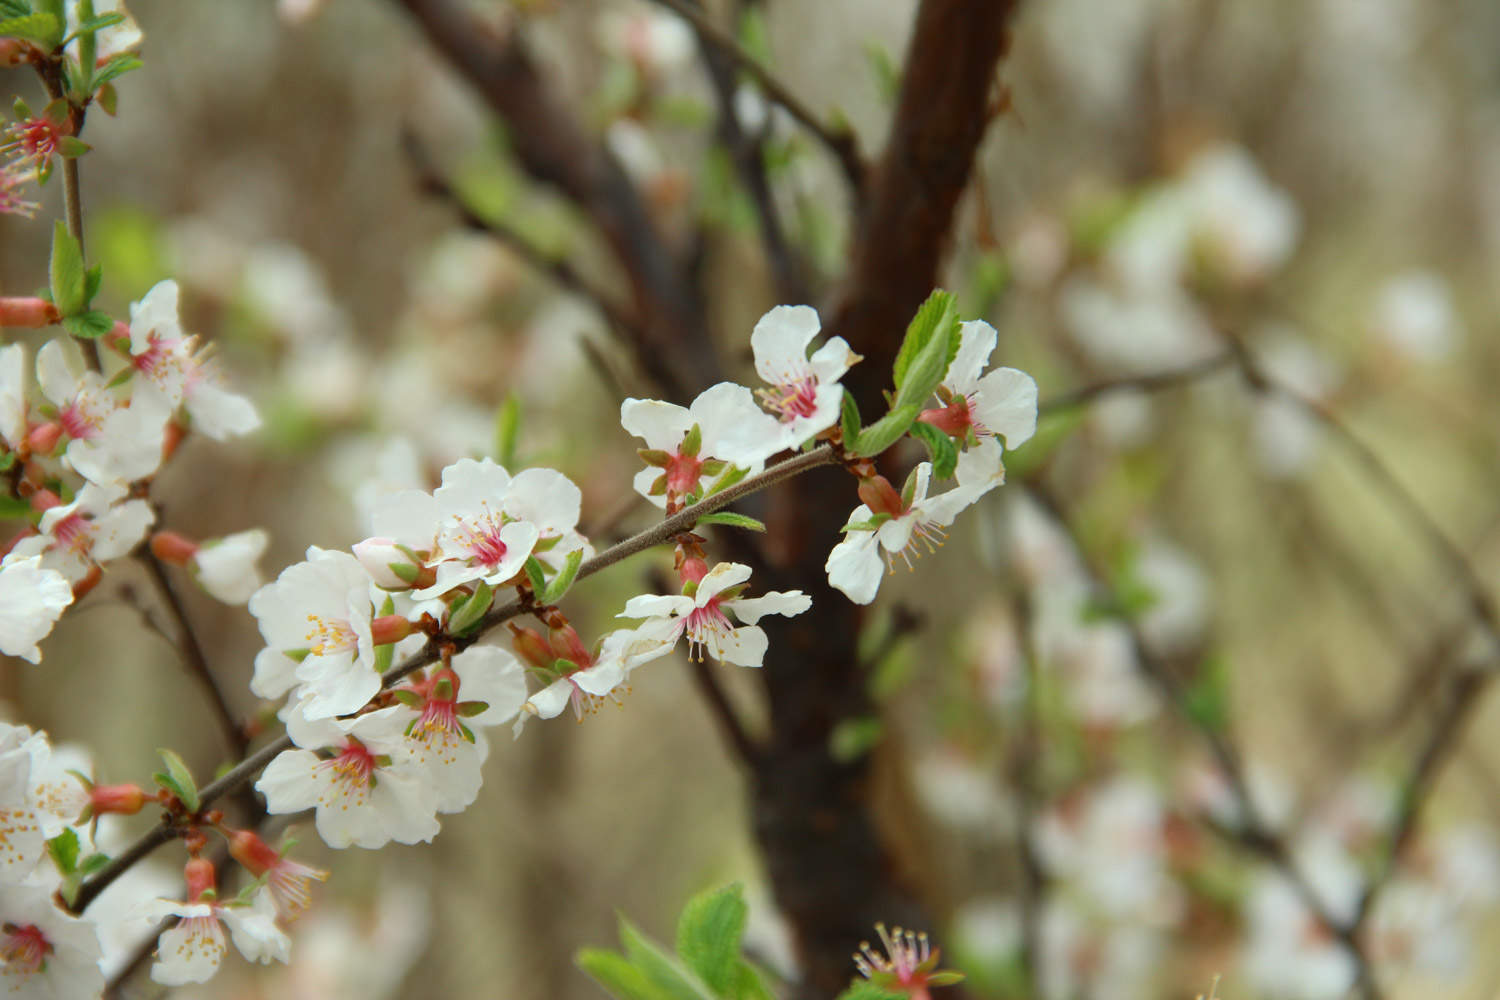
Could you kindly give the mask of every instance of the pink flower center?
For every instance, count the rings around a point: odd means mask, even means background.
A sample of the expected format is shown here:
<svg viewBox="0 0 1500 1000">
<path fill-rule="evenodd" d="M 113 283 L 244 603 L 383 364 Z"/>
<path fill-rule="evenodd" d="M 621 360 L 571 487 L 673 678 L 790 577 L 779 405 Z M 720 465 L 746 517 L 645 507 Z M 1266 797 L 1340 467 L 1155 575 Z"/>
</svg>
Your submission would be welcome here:
<svg viewBox="0 0 1500 1000">
<path fill-rule="evenodd" d="M 703 462 L 696 456 L 685 455 L 679 452 L 671 457 L 665 471 L 668 495 L 679 497 L 692 492 L 699 484 Z"/>
<path fill-rule="evenodd" d="M 71 513 L 54 524 L 51 532 L 55 540 L 55 547 L 70 551 L 82 555 L 90 549 L 93 539 L 93 533 L 90 527 L 90 522 L 78 513 Z"/>
<path fill-rule="evenodd" d="M 945 407 L 925 411 L 917 418 L 953 437 L 964 438 L 971 427 L 980 435 L 986 433 L 974 418 L 974 405 L 971 396 L 956 397 Z"/>
<path fill-rule="evenodd" d="M 875 980 L 882 985 L 894 985 L 910 993 L 920 990 L 925 993 L 932 956 L 930 944 L 926 934 L 903 930 L 897 926 L 891 933 L 880 923 L 876 927 L 887 952 L 883 955 L 873 949 L 869 943 L 862 943 L 860 951 L 854 957 L 858 971 L 869 979 Z"/>
<path fill-rule="evenodd" d="M 779 384 L 772 388 L 759 390 L 758 394 L 768 407 L 777 414 L 783 423 L 789 423 L 798 418 L 810 417 L 815 414 L 817 406 L 816 397 L 818 382 L 812 375 Z"/>
<path fill-rule="evenodd" d="M 416 724 L 417 729 L 429 734 L 438 733 L 458 735 L 461 731 L 456 712 L 456 702 L 452 700 L 442 700 L 428 699 Z"/>
<path fill-rule="evenodd" d="M 40 928 L 33 924 L 21 926 L 7 923 L 0 927 L 0 959 L 4 960 L 6 974 L 13 969 L 25 976 L 33 975 L 43 970 L 48 956 L 53 951 L 53 947 Z"/>
<path fill-rule="evenodd" d="M 18 160 L 33 160 L 39 168 L 56 152 L 62 134 L 57 124 L 43 117 L 16 122 L 6 130 L 9 139 L 4 148 L 15 155 Z"/>
<path fill-rule="evenodd" d="M 501 564 L 507 555 L 508 547 L 501 537 L 501 531 L 505 522 L 504 517 L 486 509 L 482 514 L 468 520 L 458 519 L 458 524 L 453 533 L 454 542 L 467 556 L 470 561 L 491 570 Z"/>
<path fill-rule="evenodd" d="M 720 598 L 715 596 L 702 606 L 696 607 L 681 619 L 682 624 L 678 627 L 687 635 L 689 646 L 689 656 L 698 661 L 703 661 L 703 649 L 708 648 L 714 651 L 716 657 L 724 642 L 735 630 L 720 608 Z"/>
<path fill-rule="evenodd" d="M 103 423 L 103 417 L 92 408 L 85 397 L 80 396 L 74 399 L 61 409 L 58 420 L 70 439 L 88 440 L 96 436 Z"/>
<path fill-rule="evenodd" d="M 351 739 L 338 756 L 324 763 L 335 772 L 335 779 L 363 790 L 370 786 L 377 764 L 375 757 L 358 740 Z"/>
</svg>

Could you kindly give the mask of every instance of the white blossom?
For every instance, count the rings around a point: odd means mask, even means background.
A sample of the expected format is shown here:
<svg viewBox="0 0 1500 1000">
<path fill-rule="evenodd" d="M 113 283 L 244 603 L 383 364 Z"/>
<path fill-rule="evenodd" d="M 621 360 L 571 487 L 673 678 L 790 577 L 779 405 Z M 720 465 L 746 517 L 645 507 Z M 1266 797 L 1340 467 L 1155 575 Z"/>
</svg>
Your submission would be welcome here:
<svg viewBox="0 0 1500 1000">
<path fill-rule="evenodd" d="M 36 358 L 37 379 L 44 395 L 57 408 L 57 419 L 68 440 L 65 455 L 68 464 L 88 481 L 103 485 L 141 480 L 152 475 L 161 464 L 163 435 L 171 410 L 157 393 L 133 393 L 128 405 L 122 403 L 98 372 L 84 371 L 71 346 L 54 339 L 42 347 Z"/>
<path fill-rule="evenodd" d="M 63 612 L 73 602 L 73 592 L 68 580 L 55 570 L 43 568 L 40 555 L 26 557 L 13 553 L 0 563 L 0 652 L 24 658 L 33 663 L 40 663 L 41 655 L 38 643 L 48 635 Z"/>
<path fill-rule="evenodd" d="M 800 591 L 770 592 L 756 599 L 737 596 L 751 574 L 750 566 L 734 563 L 719 563 L 698 580 L 691 595 L 642 595 L 629 599 L 620 617 L 648 618 L 641 628 L 654 633 L 654 639 L 646 639 L 647 646 L 665 656 L 685 634 L 689 641 L 689 655 L 701 660 L 704 650 L 720 662 L 753 667 L 761 667 L 768 644 L 766 634 L 756 623 L 766 614 L 799 615 L 811 606 L 811 599 Z M 726 611 L 745 624 L 737 627 L 726 615 Z"/>
<path fill-rule="evenodd" d="M 198 582 L 216 599 L 227 604 L 245 604 L 263 584 L 257 563 L 267 546 L 269 539 L 264 529 L 253 529 L 204 542 L 193 555 L 192 560 Z"/>
<path fill-rule="evenodd" d="M 106 983 L 99 967 L 100 947 L 92 924 L 67 914 L 52 903 L 50 890 L 37 887 L 8 887 L 0 895 L 0 992 L 29 1000 L 71 1000 L 98 996 Z"/>
<path fill-rule="evenodd" d="M 808 348 L 820 331 L 819 316 L 810 306 L 779 306 L 772 308 L 756 324 L 750 336 L 757 374 L 772 388 L 756 392 L 783 425 L 785 447 L 793 450 L 839 421 L 843 394 L 839 380 L 859 358 L 842 337 L 832 337 L 809 357 Z"/>
<path fill-rule="evenodd" d="M 18 558 L 40 556 L 45 567 L 56 571 L 75 584 L 88 575 L 92 567 L 127 554 L 143 538 L 156 517 L 146 500 L 127 498 L 127 489 L 121 482 L 103 486 L 93 482 L 83 485 L 73 503 L 49 508 L 43 513 L 39 525 L 40 533 L 20 540 L 11 552 Z"/>
<path fill-rule="evenodd" d="M 216 974 L 227 949 L 224 930 L 226 925 L 235 946 L 247 960 L 263 963 L 274 961 L 287 962 L 290 957 L 290 938 L 276 925 L 276 913 L 267 893 L 261 890 L 246 904 L 205 900 L 193 902 L 159 899 L 146 903 L 140 911 L 146 919 L 160 920 L 173 915 L 179 918 L 176 924 L 161 933 L 150 975 L 153 981 L 168 986 L 207 982 Z"/>
</svg>

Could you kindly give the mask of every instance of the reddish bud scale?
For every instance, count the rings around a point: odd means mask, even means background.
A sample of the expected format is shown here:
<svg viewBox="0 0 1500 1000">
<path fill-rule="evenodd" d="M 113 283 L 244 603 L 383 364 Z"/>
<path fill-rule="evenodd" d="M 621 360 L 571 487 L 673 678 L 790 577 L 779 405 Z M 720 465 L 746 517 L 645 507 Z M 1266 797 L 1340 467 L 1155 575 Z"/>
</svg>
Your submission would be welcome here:
<svg viewBox="0 0 1500 1000">
<path fill-rule="evenodd" d="M 133 784 L 119 784 L 117 785 L 95 785 L 90 790 L 90 804 L 94 814 L 109 814 L 132 815 L 140 811 L 148 799 L 144 790 Z"/>
<path fill-rule="evenodd" d="M 581 667 L 589 664 L 592 660 L 591 654 L 579 635 L 570 624 L 551 630 L 549 635 L 550 647 L 557 657 L 569 660 Z"/>
<path fill-rule="evenodd" d="M 963 438 L 972 426 L 972 416 L 967 398 L 957 397 L 945 407 L 926 410 L 921 413 L 917 419 L 934 427 L 955 438 Z"/>
<path fill-rule="evenodd" d="M 861 480 L 857 491 L 861 500 L 875 514 L 883 513 L 899 517 L 904 511 L 904 505 L 899 494 L 885 477 L 878 475 Z"/>
<path fill-rule="evenodd" d="M 187 565 L 199 549 L 199 545 L 183 535 L 169 530 L 161 530 L 152 536 L 150 542 L 150 550 L 159 560 L 173 565 L 182 566 Z"/>
<path fill-rule="evenodd" d="M 75 601 L 80 600 L 95 588 L 102 579 L 102 568 L 96 564 L 92 564 L 89 568 L 84 578 L 74 584 L 72 588 Z"/>
<path fill-rule="evenodd" d="M 185 866 L 184 875 L 187 887 L 187 899 L 191 902 L 200 901 L 205 893 L 212 892 L 216 890 L 216 872 L 212 862 L 205 858 L 192 857 Z"/>
<path fill-rule="evenodd" d="M 56 307 L 51 303 L 38 297 L 0 297 L 0 326 L 16 328 L 39 328 L 58 323 L 61 317 Z"/>
<path fill-rule="evenodd" d="M 187 430 L 174 420 L 167 423 L 163 437 L 163 445 L 162 452 L 163 462 L 171 458 L 187 434 Z"/>
<path fill-rule="evenodd" d="M 123 352 L 128 356 L 130 345 L 130 329 L 127 323 L 116 321 L 110 331 L 103 335 L 102 339 L 106 345 L 112 349 Z"/>
<path fill-rule="evenodd" d="M 708 567 L 704 559 L 696 557 L 690 557 L 683 560 L 679 568 L 679 575 L 684 584 L 691 582 L 697 584 L 707 575 Z"/>
<path fill-rule="evenodd" d="M 32 428 L 25 439 L 26 446 L 32 454 L 45 455 L 51 454 L 61 438 L 63 431 L 61 423 L 56 421 L 51 421 Z"/>
</svg>

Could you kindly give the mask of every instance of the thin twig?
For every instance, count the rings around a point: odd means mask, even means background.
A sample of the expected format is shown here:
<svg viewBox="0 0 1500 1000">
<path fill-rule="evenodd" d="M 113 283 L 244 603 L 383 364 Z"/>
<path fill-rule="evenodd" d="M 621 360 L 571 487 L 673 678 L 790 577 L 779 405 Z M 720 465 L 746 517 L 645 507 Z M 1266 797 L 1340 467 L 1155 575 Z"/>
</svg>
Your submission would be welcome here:
<svg viewBox="0 0 1500 1000">
<path fill-rule="evenodd" d="M 1150 392 L 1168 389 L 1208 376 L 1233 365 L 1237 359 L 1231 350 L 1179 368 L 1133 376 L 1126 376 L 1099 381 L 1065 393 L 1041 402 L 1038 407 L 1038 416 L 1044 416 L 1085 405 L 1104 395 L 1131 390 Z"/>
<path fill-rule="evenodd" d="M 184 664 L 203 689 L 232 755 L 236 759 L 243 758 L 248 751 L 249 741 L 242 726 L 231 710 L 226 696 L 213 673 L 201 644 L 187 616 L 185 607 L 163 564 L 147 546 L 137 552 L 137 559 L 147 570 L 162 602 L 170 614 L 177 632 L 174 643 Z"/>
<path fill-rule="evenodd" d="M 640 324 L 605 293 L 591 284 L 565 259 L 546 254 L 515 230 L 500 221 L 483 217 L 474 211 L 452 184 L 436 167 L 415 133 L 406 128 L 401 135 L 401 147 L 416 174 L 418 184 L 423 193 L 436 197 L 451 206 L 465 227 L 486 234 L 512 251 L 535 270 L 550 279 L 561 288 L 578 296 L 593 305 L 608 323 L 633 340 L 641 336 Z"/>
<path fill-rule="evenodd" d="M 863 191 L 866 169 L 855 135 L 847 126 L 840 128 L 829 126 L 739 44 L 735 38 L 708 20 L 700 10 L 684 0 L 656 0 L 689 23 L 702 42 L 712 46 L 730 59 L 754 81 L 768 99 L 780 106 L 813 135 L 834 155 L 852 189 L 858 194 Z"/>
<path fill-rule="evenodd" d="M 1357 936 L 1358 925 L 1337 919 L 1295 861 L 1287 844 L 1263 817 L 1251 793 L 1244 765 L 1233 745 L 1212 724 L 1190 709 L 1188 694 L 1179 679 L 1152 650 L 1134 617 L 1121 613 L 1117 619 L 1125 629 L 1131 650 L 1143 675 L 1180 717 L 1189 723 L 1207 745 L 1229 787 L 1241 819 L 1237 829 L 1210 825 L 1233 843 L 1268 860 L 1288 879 L 1314 917 L 1339 939 L 1355 962 L 1359 983 L 1367 1000 L 1377 1000 L 1380 994 L 1370 962 Z M 1109 606 L 1122 607 L 1102 571 L 1098 568 L 1078 538 L 1058 497 L 1039 481 L 1028 482 L 1028 493 L 1047 511 L 1067 537 L 1095 587 Z"/>
<path fill-rule="evenodd" d="M 632 555 L 664 543 L 693 528 L 699 519 L 724 507 L 738 499 L 812 469 L 838 461 L 838 454 L 832 446 L 825 444 L 773 466 L 695 504 L 582 563 L 576 579 L 586 578 Z M 466 648 L 487 632 L 533 608 L 517 599 L 488 612 L 469 636 L 439 641 L 435 639 L 403 664 L 382 674 L 382 689 L 389 688 L 413 672 L 439 660 L 444 645 Z M 132 865 L 178 833 L 169 820 L 147 833 L 83 884 L 68 909 L 75 914 L 83 912 L 94 899 Z M 199 790 L 200 809 L 205 809 L 220 798 L 244 786 L 281 752 L 292 747 L 291 738 L 284 733 Z"/>
</svg>

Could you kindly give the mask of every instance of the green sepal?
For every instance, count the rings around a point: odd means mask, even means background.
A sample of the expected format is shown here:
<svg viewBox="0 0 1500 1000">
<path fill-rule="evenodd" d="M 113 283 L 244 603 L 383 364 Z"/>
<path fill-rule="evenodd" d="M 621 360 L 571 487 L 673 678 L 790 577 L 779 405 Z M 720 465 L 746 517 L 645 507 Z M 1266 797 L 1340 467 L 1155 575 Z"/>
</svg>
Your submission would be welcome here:
<svg viewBox="0 0 1500 1000">
<path fill-rule="evenodd" d="M 374 668 L 377 673 L 382 675 L 389 670 L 393 662 L 395 647 L 395 643 L 386 643 L 375 647 L 374 652 Z M 394 602 L 391 596 L 387 595 L 379 610 L 379 614 L 383 616 L 394 614 Z"/>
<path fill-rule="evenodd" d="M 648 464 L 657 467 L 664 467 L 671 463 L 671 457 L 665 450 L 641 448 L 637 450 L 638 456 Z"/>
<path fill-rule="evenodd" d="M 873 515 L 870 519 L 862 521 L 851 521 L 840 530 L 844 532 L 855 531 L 875 531 L 882 525 L 894 517 L 889 514 L 882 512 Z"/>
<path fill-rule="evenodd" d="M 0 20 L 0 37 L 12 37 L 37 43 L 49 49 L 57 48 L 61 38 L 62 26 L 58 18 L 49 13 L 34 13 Z"/>
<path fill-rule="evenodd" d="M 965 979 L 964 973 L 954 970 L 940 970 L 928 975 L 927 982 L 929 986 L 939 987 L 957 984 Z"/>
<path fill-rule="evenodd" d="M 180 756 L 170 749 L 159 748 L 158 752 L 167 768 L 166 773 L 158 772 L 152 776 L 157 784 L 173 794 L 190 813 L 196 814 L 201 809 L 201 802 L 196 785 L 190 771 Z"/>
<path fill-rule="evenodd" d="M 858 406 L 852 394 L 845 388 L 843 395 L 840 414 L 842 438 L 843 443 L 846 448 L 852 446 L 859 434 L 862 422 Z"/>
<path fill-rule="evenodd" d="M 656 479 L 652 484 L 647 495 L 655 496 L 665 494 L 667 489 L 667 477 L 665 473 Z"/>
<path fill-rule="evenodd" d="M 482 701 L 477 700 L 458 703 L 455 707 L 455 711 L 458 716 L 464 718 L 470 718 L 481 714 L 489 709 L 489 703 Z"/>
<path fill-rule="evenodd" d="M 118 97 L 116 88 L 111 82 L 98 87 L 95 96 L 95 103 L 108 115 L 112 117 L 116 116 L 118 108 Z"/>
<path fill-rule="evenodd" d="M 718 511 L 703 515 L 697 519 L 696 526 L 713 525 L 720 525 L 741 528 L 764 533 L 767 529 L 764 523 L 752 517 L 734 512 L 728 511 Z"/>
<path fill-rule="evenodd" d="M 444 676 L 439 679 L 433 690 L 434 700 L 443 701 L 451 701 L 454 695 L 452 682 L 448 677 Z"/>
<path fill-rule="evenodd" d="M 14 118 L 18 121 L 23 121 L 32 118 L 32 112 L 27 102 L 19 96 L 14 99 L 12 108 Z"/>
<path fill-rule="evenodd" d="M 98 293 L 102 283 L 103 269 L 102 264 L 97 264 L 88 269 L 85 276 L 85 303 L 91 303 Z"/>
<path fill-rule="evenodd" d="M 287 650 L 281 650 L 282 655 L 300 664 L 311 654 L 311 650 L 306 648 L 301 649 Z"/>
<path fill-rule="evenodd" d="M 920 406 L 913 404 L 898 407 L 873 424 L 863 429 L 855 440 L 852 447 L 846 446 L 855 457 L 871 457 L 881 454 L 906 434 L 920 413 Z"/>
<path fill-rule="evenodd" d="M 417 709 L 421 708 L 423 704 L 423 699 L 415 692 L 406 688 L 402 688 L 392 691 L 393 697 L 402 704 L 410 708 Z"/>
<path fill-rule="evenodd" d="M 702 442 L 702 431 L 699 424 L 694 423 L 685 436 L 679 450 L 680 454 L 690 457 L 696 457 L 701 450 Z"/>
<path fill-rule="evenodd" d="M 712 478 L 720 475 L 729 467 L 729 463 L 721 459 L 708 459 L 702 463 L 700 471 L 701 475 Z"/>
<path fill-rule="evenodd" d="M 953 440 L 949 435 L 933 426 L 919 420 L 913 423 L 910 433 L 926 445 L 931 459 L 934 476 L 940 479 L 947 479 L 952 477 L 956 468 L 958 450 Z"/>
<path fill-rule="evenodd" d="M 85 856 L 77 866 L 76 873 L 81 876 L 86 877 L 95 873 L 107 866 L 111 859 L 107 854 L 97 852 Z"/>
<path fill-rule="evenodd" d="M 124 367 L 112 377 L 107 384 L 107 388 L 117 388 L 130 382 L 134 374 L 134 369 L 131 367 Z"/>
<path fill-rule="evenodd" d="M 462 736 L 464 737 L 466 741 L 472 744 L 476 743 L 476 738 L 474 733 L 464 724 L 460 722 L 458 726 Z"/>
<path fill-rule="evenodd" d="M 737 976 L 740 959 L 740 942 L 746 926 L 748 908 L 743 898 L 741 884 L 735 884 L 696 896 L 686 904 L 677 924 L 676 949 L 679 957 L 718 997 L 727 995 Z"/>
<path fill-rule="evenodd" d="M 508 394 L 496 412 L 495 430 L 496 438 L 496 462 L 507 469 L 514 464 L 521 420 L 521 412 L 519 400 L 513 394 Z"/>
<path fill-rule="evenodd" d="M 60 323 L 68 333 L 76 338 L 93 340 L 101 337 L 113 329 L 114 321 L 112 317 L 101 311 L 94 310 L 64 317 Z"/>
<path fill-rule="evenodd" d="M 63 126 L 69 119 L 70 105 L 66 98 L 59 97 L 49 101 L 42 111 L 42 117 L 59 127 Z"/>
<path fill-rule="evenodd" d="M 576 549 L 569 553 L 563 566 L 546 586 L 544 596 L 540 599 L 547 604 L 555 604 L 564 596 L 574 583 L 576 579 L 583 560 L 583 549 Z"/>
<path fill-rule="evenodd" d="M 909 510 L 914 502 L 918 479 L 918 468 L 914 467 L 909 473 L 903 484 L 900 496 L 903 510 Z"/>
<path fill-rule="evenodd" d="M 896 394 L 893 409 L 925 403 L 944 378 L 961 342 L 961 330 L 955 296 L 943 290 L 935 290 L 919 310 L 909 325 L 894 367 Z"/>
<path fill-rule="evenodd" d="M 77 158 L 91 151 L 92 147 L 86 143 L 72 136 L 63 136 L 58 141 L 57 150 L 60 155 L 67 159 Z"/>
<path fill-rule="evenodd" d="M 546 590 L 545 568 L 534 556 L 528 556 L 524 566 L 524 570 L 536 596 L 539 601 Z"/>
<path fill-rule="evenodd" d="M 79 840 L 76 832 L 70 828 L 65 828 L 62 833 L 45 841 L 47 851 L 58 871 L 65 877 L 74 873 L 77 867 L 79 852 Z"/>
<path fill-rule="evenodd" d="M 477 583 L 475 591 L 467 599 L 457 602 L 449 614 L 448 631 L 455 636 L 461 636 L 476 628 L 489 608 L 493 597 L 493 589 L 482 580 Z"/>
<path fill-rule="evenodd" d="M 852 982 L 848 988 L 837 996 L 837 1000 L 906 1000 L 908 994 L 903 991 L 888 991 L 872 980 L 859 979 Z"/>
<path fill-rule="evenodd" d="M 63 317 L 73 316 L 83 311 L 85 306 L 85 271 L 79 242 L 71 235 L 63 222 L 59 220 L 55 223 L 49 267 L 50 289 L 53 302 Z"/>
<path fill-rule="evenodd" d="M 397 577 L 408 585 L 414 584 L 420 574 L 420 567 L 410 563 L 388 563 L 387 568 Z"/>
</svg>

